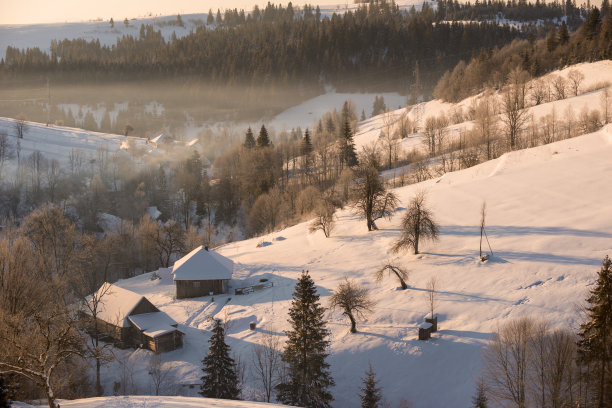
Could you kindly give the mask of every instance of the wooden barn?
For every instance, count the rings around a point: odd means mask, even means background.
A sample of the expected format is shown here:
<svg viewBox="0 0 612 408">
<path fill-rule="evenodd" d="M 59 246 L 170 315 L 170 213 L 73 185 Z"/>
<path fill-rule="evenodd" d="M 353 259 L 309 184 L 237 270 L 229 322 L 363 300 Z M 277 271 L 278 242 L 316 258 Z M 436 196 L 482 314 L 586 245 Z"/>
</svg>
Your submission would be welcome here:
<svg viewBox="0 0 612 408">
<path fill-rule="evenodd" d="M 176 295 L 177 299 L 205 296 L 212 294 L 219 294 L 228 292 L 228 284 L 232 277 L 233 269 L 233 261 L 213 251 L 211 251 L 205 246 L 200 246 L 189 253 L 175 263 L 173 269 L 173 277 L 176 287 Z"/>
<path fill-rule="evenodd" d="M 178 324 L 167 315 L 156 307 L 145 297 L 136 293 L 106 282 L 89 301 L 92 306 L 92 299 L 99 299 L 95 314 L 99 333 L 113 341 L 118 347 L 137 347 L 144 348 L 157 352 L 166 352 L 182 347 L 184 334 L 177 329 Z M 90 332 L 95 329 L 91 310 L 93 307 L 88 307 L 85 312 L 90 320 L 87 325 Z"/>
</svg>

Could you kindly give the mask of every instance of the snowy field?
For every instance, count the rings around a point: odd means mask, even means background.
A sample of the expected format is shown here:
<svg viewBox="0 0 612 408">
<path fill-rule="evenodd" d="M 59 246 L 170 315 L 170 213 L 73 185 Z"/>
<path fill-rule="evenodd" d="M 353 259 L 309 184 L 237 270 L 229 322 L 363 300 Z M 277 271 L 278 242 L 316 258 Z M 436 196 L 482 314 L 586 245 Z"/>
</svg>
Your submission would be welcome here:
<svg viewBox="0 0 612 408">
<path fill-rule="evenodd" d="M 245 401 L 233 401 L 204 398 L 176 397 L 131 396 L 124 396 L 120 397 L 105 397 L 74 400 L 59 400 L 61 408 L 164 408 L 184 408 L 188 407 L 209 408 L 247 408 L 282 407 L 282 405 L 270 404 Z M 25 408 L 33 406 L 25 404 L 20 403 L 12 405 L 15 407 L 21 407 Z M 40 407 L 45 407 L 49 405 L 40 405 Z"/>
<path fill-rule="evenodd" d="M 44 124 L 31 122 L 27 122 L 23 138 L 19 141 L 21 145 L 21 158 L 25 158 L 35 151 L 40 151 L 46 159 L 57 159 L 63 167 L 67 167 L 73 149 L 78 149 L 83 153 L 83 157 L 88 164 L 90 159 L 96 159 L 98 148 L 106 148 L 110 153 L 117 152 L 128 139 L 132 139 L 135 146 L 144 147 L 146 139 L 127 137 L 121 135 L 100 133 L 62 126 L 51 125 L 48 127 Z M 0 131 L 5 131 L 9 137 L 12 147 L 16 148 L 17 142 L 14 119 L 0 117 Z"/>
<path fill-rule="evenodd" d="M 170 382 L 197 384 L 213 318 L 228 320 L 228 344 L 243 361 L 250 362 L 252 346 L 268 334 L 283 341 L 283 331 L 288 329 L 287 312 L 296 280 L 302 270 L 309 270 L 326 306 L 330 294 L 346 276 L 369 288 L 377 304 L 372 315 L 357 325 L 358 333 L 349 334 L 349 322 L 337 312 L 327 314 L 332 340 L 329 359 L 336 385 L 332 390 L 337 407 L 357 406 L 360 382 L 370 362 L 380 380 L 384 395 L 394 406 L 405 397 L 416 407 L 468 406 L 481 368 L 480 351 L 499 324 L 526 314 L 551 321 L 551 325 L 575 329 L 581 320 L 579 310 L 604 256 L 612 251 L 612 192 L 608 185 L 612 176 L 612 125 L 596 133 L 527 150 L 508 153 L 495 160 L 439 178 L 395 190 L 404 207 L 417 190 L 427 189 L 429 205 L 441 227 L 441 239 L 437 244 L 424 243 L 421 255 L 391 254 L 389 248 L 398 237 L 402 210 L 400 206 L 390 221 L 378 221 L 379 231 L 368 232 L 364 221 L 347 209 L 337 212 L 338 222 L 332 237 L 326 239 L 321 232 L 309 234 L 307 222 L 259 238 L 228 244 L 219 251 L 236 262 L 232 288 L 246 286 L 267 277 L 275 286 L 246 296 L 224 295 L 176 301 L 169 270 L 161 270 L 162 279 L 150 281 L 150 273 L 117 283 L 143 295 L 178 322 L 185 334 L 185 348 L 161 355 L 173 378 Z M 417 341 L 418 327 L 423 324 L 428 311 L 424 287 L 432 275 L 439 281 L 439 332 L 428 342 Z M 141 392 L 150 391 L 146 373 L 150 352 L 142 350 L 117 352 L 120 362 L 133 368 L 135 377 L 142 381 L 134 386 Z M 377 286 L 372 275 L 388 258 L 403 264 L 411 271 L 408 290 L 399 290 L 397 281 L 389 278 Z M 484 199 L 488 203 L 487 230 L 495 256 L 485 264 L 478 260 L 480 205 Z M 107 391 L 120 370 L 119 361 L 104 370 L 105 387 Z M 245 398 L 257 398 L 255 379 L 248 376 Z M 249 330 L 249 322 L 257 322 L 257 330 Z"/>
</svg>

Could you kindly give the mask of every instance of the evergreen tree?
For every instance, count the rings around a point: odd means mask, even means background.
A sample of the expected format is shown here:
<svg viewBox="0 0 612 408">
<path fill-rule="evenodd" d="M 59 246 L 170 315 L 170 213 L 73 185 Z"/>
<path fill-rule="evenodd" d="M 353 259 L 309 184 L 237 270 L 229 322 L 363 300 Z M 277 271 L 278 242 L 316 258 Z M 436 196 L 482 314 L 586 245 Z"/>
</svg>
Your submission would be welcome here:
<svg viewBox="0 0 612 408">
<path fill-rule="evenodd" d="M 334 385 L 334 381 L 329 371 L 329 365 L 325 360 L 328 355 L 327 350 L 329 343 L 327 339 L 329 334 L 323 317 L 325 310 L 320 304 L 319 298 L 313 281 L 307 271 L 303 272 L 295 287 L 292 304 L 289 313 L 289 319 L 292 329 L 285 332 L 288 338 L 281 358 L 287 364 L 287 380 L 276 387 L 278 393 L 277 398 L 281 403 L 309 408 L 328 408 L 333 398 L 328 388 Z"/>
<path fill-rule="evenodd" d="M 0 408 L 10 408 L 11 405 L 9 397 L 9 393 L 8 386 L 7 386 L 5 378 L 0 374 Z"/>
<path fill-rule="evenodd" d="M 476 408 L 487 408 L 488 406 L 488 399 L 486 395 L 486 386 L 483 380 L 480 380 L 477 386 L 476 394 L 472 399 L 473 407 Z"/>
<path fill-rule="evenodd" d="M 382 398 L 381 392 L 380 392 L 382 388 L 376 386 L 378 382 L 375 378 L 375 374 L 373 370 L 371 365 L 369 365 L 369 369 L 366 373 L 366 377 L 363 381 L 364 387 L 359 387 L 363 394 L 360 394 L 361 404 L 361 408 L 379 408 L 379 403 Z"/>
<path fill-rule="evenodd" d="M 269 139 L 267 130 L 263 124 L 262 126 L 256 142 L 257 147 L 261 148 L 263 147 L 267 147 L 271 144 Z"/>
<path fill-rule="evenodd" d="M 246 133 L 245 140 L 243 146 L 248 149 L 252 149 L 256 144 L 253 133 L 251 128 L 249 127 Z"/>
<path fill-rule="evenodd" d="M 348 120 L 345 120 L 343 127 L 343 136 L 341 140 L 341 162 L 347 166 L 352 167 L 358 164 L 357 156 L 354 143 L 352 130 Z"/>
<path fill-rule="evenodd" d="M 304 136 L 302 140 L 300 148 L 301 152 L 302 155 L 307 156 L 311 154 L 313 150 L 310 134 L 308 129 L 306 129 Z"/>
<path fill-rule="evenodd" d="M 597 375 L 596 387 L 597 407 L 601 408 L 609 406 L 612 401 L 610 397 L 610 363 L 612 355 L 612 261 L 606 256 L 593 289 L 590 292 L 590 296 L 586 299 L 589 305 L 586 309 L 587 313 L 587 321 L 580 326 L 578 348 L 580 359 L 584 364 L 593 363 Z"/>
<path fill-rule="evenodd" d="M 207 17 L 207 25 L 211 25 L 214 24 L 215 18 L 214 20 L 214 15 L 212 9 L 209 9 Z"/>
<path fill-rule="evenodd" d="M 567 26 L 565 22 L 566 21 L 563 21 L 559 29 L 558 34 L 558 40 L 559 44 L 563 45 L 567 43 L 569 40 L 569 34 Z"/>
<path fill-rule="evenodd" d="M 225 342 L 225 338 L 224 329 L 219 319 L 216 319 L 213 329 L 213 333 L 209 341 L 209 352 L 202 362 L 204 366 L 202 370 L 205 374 L 201 378 L 202 382 L 200 395 L 210 398 L 229 399 L 238 399 L 239 393 L 235 361 L 229 355 L 230 348 Z"/>
</svg>

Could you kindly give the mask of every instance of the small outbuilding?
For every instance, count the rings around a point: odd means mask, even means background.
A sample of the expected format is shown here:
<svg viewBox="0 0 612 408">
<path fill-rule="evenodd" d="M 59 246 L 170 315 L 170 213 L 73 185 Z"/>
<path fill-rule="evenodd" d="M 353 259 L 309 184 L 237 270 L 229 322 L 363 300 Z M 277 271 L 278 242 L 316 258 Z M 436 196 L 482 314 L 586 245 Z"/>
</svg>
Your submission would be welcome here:
<svg viewBox="0 0 612 408">
<path fill-rule="evenodd" d="M 89 307 L 85 309 L 85 316 L 90 320 L 87 325 L 89 333 L 95 332 L 96 328 L 102 339 L 106 338 L 119 347 L 139 347 L 148 349 L 155 352 L 166 352 L 182 347 L 183 343 L 183 333 L 177 329 L 178 324 L 165 313 L 161 311 L 142 295 L 109 283 L 104 283 L 100 289 L 89 299 Z M 95 309 L 96 326 L 91 312 Z M 97 299 L 97 305 L 93 305 L 93 299 Z"/>
<path fill-rule="evenodd" d="M 177 299 L 205 296 L 212 294 L 218 294 L 227 293 L 228 289 L 228 284 L 232 277 L 234 262 L 205 246 L 199 246 L 186 255 L 182 258 L 175 262 L 172 272 L 176 287 L 176 295 Z"/>
</svg>

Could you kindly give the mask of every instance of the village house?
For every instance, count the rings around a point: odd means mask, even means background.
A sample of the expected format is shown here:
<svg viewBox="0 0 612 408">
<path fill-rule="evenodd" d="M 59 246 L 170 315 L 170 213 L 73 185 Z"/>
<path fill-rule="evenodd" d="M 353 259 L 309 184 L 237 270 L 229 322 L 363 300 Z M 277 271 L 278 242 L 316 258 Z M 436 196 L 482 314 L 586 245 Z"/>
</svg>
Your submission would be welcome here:
<svg viewBox="0 0 612 408">
<path fill-rule="evenodd" d="M 183 333 L 177 329 L 178 324 L 165 313 L 161 311 L 142 295 L 109 283 L 104 283 L 101 287 L 89 300 L 89 305 L 84 314 L 90 320 L 87 325 L 89 333 L 93 333 L 95 329 L 92 312 L 94 309 L 97 322 L 97 327 L 102 339 L 106 337 L 118 347 L 146 348 L 154 352 L 166 352 L 182 347 L 183 343 Z M 97 305 L 92 304 L 97 300 Z"/>
<path fill-rule="evenodd" d="M 228 284 L 232 277 L 233 269 L 233 261 L 221 255 L 205 246 L 199 246 L 186 255 L 182 258 L 175 262 L 172 272 L 176 287 L 176 299 L 187 298 L 226 293 L 228 290 Z"/>
</svg>

